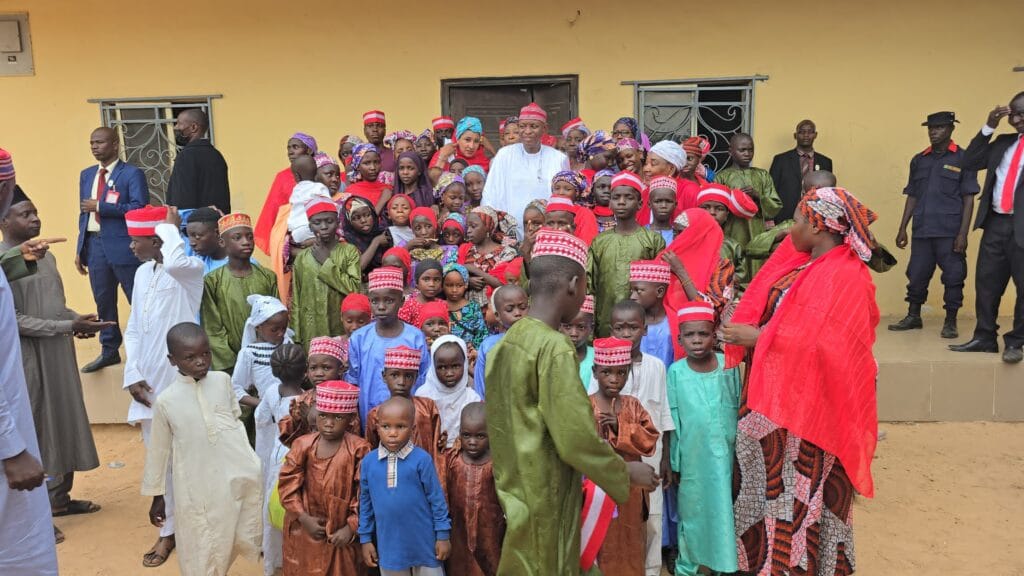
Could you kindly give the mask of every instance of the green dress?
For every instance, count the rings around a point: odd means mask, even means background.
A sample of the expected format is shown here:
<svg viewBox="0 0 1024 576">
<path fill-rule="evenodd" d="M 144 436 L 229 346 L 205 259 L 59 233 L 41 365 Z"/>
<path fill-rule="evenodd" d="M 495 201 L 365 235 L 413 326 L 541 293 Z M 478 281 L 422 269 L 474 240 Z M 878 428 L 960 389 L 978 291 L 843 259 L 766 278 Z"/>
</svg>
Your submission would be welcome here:
<svg viewBox="0 0 1024 576">
<path fill-rule="evenodd" d="M 516 322 L 488 355 L 486 372 L 487 392 L 486 410 L 496 489 L 507 522 L 498 574 L 502 576 L 575 576 L 580 574 L 582 474 L 601 487 L 615 502 L 624 503 L 629 499 L 630 485 L 626 464 L 597 433 L 588 397 L 580 382 L 575 349 L 568 338 L 537 319 L 527 316 Z"/>
<path fill-rule="evenodd" d="M 360 253 L 352 244 L 341 242 L 336 244 L 323 264 L 319 263 L 313 254 L 312 248 L 303 249 L 296 258 L 293 266 L 292 279 L 293 284 L 291 314 L 292 328 L 295 332 L 294 341 L 307 347 L 312 338 L 320 336 L 337 336 L 344 333 L 340 310 L 341 301 L 350 293 L 359 292 L 361 287 Z"/>
<path fill-rule="evenodd" d="M 593 241 L 590 248 L 587 266 L 588 293 L 593 294 L 595 299 L 595 337 L 600 338 L 610 336 L 610 317 L 612 309 L 617 302 L 628 299 L 630 295 L 629 274 L 630 263 L 634 261 L 655 259 L 667 246 L 660 232 L 641 227 L 630 234 L 626 234 L 611 230 L 599 234 Z"/>
<path fill-rule="evenodd" d="M 212 370 L 232 372 L 235 364 L 237 354 L 241 347 L 241 339 L 245 323 L 250 314 L 251 308 L 246 299 L 250 294 L 257 294 L 278 297 L 277 277 L 272 271 L 254 264 L 249 275 L 244 277 L 237 277 L 224 265 L 204 276 L 204 289 L 200 314 L 201 323 L 208 335 L 212 354 Z"/>
<path fill-rule="evenodd" d="M 725 235 L 720 252 L 720 257 L 728 260 L 734 264 L 734 285 L 740 293 L 750 281 L 746 274 L 746 267 L 745 256 L 743 248 L 737 241 Z"/>
<path fill-rule="evenodd" d="M 716 572 L 730 573 L 738 571 L 734 528 L 732 486 L 737 417 L 741 384 L 738 368 L 724 370 L 725 361 L 723 354 L 717 354 L 718 367 L 710 373 L 698 373 L 691 370 L 685 359 L 673 363 L 668 372 L 668 398 L 671 414 L 676 428 L 670 440 L 670 461 L 672 470 L 681 474 L 678 489 L 678 529 L 679 551 L 675 574 L 682 576 L 695 576 L 700 565 L 706 566 Z"/>
<path fill-rule="evenodd" d="M 766 230 L 765 222 L 773 220 L 779 213 L 782 203 L 769 173 L 763 169 L 751 168 L 742 169 L 735 166 L 731 166 L 715 174 L 715 182 L 733 188 L 751 187 L 759 196 L 753 200 L 759 205 L 758 213 L 752 218 L 748 220 L 736 218 L 729 218 L 725 225 L 724 230 L 726 236 L 734 238 L 744 249 L 751 239 Z M 785 215 L 786 219 L 793 215 Z"/>
</svg>

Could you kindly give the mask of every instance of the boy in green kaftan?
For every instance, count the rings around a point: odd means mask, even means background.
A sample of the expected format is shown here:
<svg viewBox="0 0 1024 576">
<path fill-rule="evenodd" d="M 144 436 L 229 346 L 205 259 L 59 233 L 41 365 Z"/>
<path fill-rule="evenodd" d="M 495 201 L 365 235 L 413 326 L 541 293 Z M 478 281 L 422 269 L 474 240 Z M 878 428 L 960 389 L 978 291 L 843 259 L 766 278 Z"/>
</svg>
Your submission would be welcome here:
<svg viewBox="0 0 1024 576">
<path fill-rule="evenodd" d="M 575 317 L 582 304 L 586 288 L 584 271 L 587 249 L 583 241 L 565 232 L 542 229 L 537 236 L 530 265 L 531 297 L 529 314 L 514 324 L 488 355 L 486 378 L 488 385 L 487 417 L 498 497 L 508 522 L 497 574 L 507 576 L 567 576 L 580 574 L 582 475 L 593 481 L 618 503 L 627 502 L 631 483 L 652 491 L 659 481 L 654 469 L 641 462 L 625 463 L 596 433 L 588 398 L 580 382 L 574 346 L 557 328 Z"/>
<path fill-rule="evenodd" d="M 714 307 L 709 303 L 693 302 L 679 311 L 679 340 L 687 357 L 674 363 L 668 371 L 668 401 L 675 427 L 670 440 L 670 460 L 674 480 L 678 487 L 678 555 L 674 573 L 678 576 L 696 576 L 701 565 L 717 572 L 730 573 L 738 571 L 733 517 L 732 478 L 740 387 L 739 368 L 726 369 L 723 355 L 714 353 Z"/>
<path fill-rule="evenodd" d="M 225 249 L 228 260 L 227 264 L 212 271 L 204 277 L 204 290 L 200 313 L 201 323 L 209 338 L 212 354 L 212 369 L 229 373 L 233 371 L 241 345 L 243 329 L 252 309 L 246 298 L 252 294 L 278 297 L 276 276 L 272 271 L 252 263 L 251 258 L 254 247 L 253 230 L 250 217 L 244 214 L 236 213 L 223 216 L 218 223 L 221 245 Z"/>
<path fill-rule="evenodd" d="M 292 275 L 292 319 L 295 341 L 305 346 L 316 336 L 336 336 L 345 333 L 339 309 L 342 301 L 348 293 L 359 292 L 361 288 L 360 254 L 354 246 L 339 240 L 337 233 L 339 222 L 337 208 L 333 202 L 325 199 L 315 199 L 306 209 L 310 228 L 315 237 L 315 244 L 302 250 L 295 259 Z"/>
</svg>

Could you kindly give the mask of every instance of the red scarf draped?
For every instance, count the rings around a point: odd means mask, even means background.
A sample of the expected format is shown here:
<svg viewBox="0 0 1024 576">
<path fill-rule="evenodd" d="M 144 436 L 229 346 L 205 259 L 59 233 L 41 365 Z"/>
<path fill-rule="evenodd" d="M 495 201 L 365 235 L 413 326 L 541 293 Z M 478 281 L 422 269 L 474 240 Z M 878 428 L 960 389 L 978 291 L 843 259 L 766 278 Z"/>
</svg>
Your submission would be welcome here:
<svg viewBox="0 0 1024 576">
<path fill-rule="evenodd" d="M 279 207 L 289 203 L 292 191 L 296 183 L 294 175 L 290 167 L 282 170 L 277 174 L 268 192 L 254 230 L 255 245 L 266 254 L 269 254 L 271 231 L 277 218 Z"/>
<path fill-rule="evenodd" d="M 358 181 L 348 186 L 345 190 L 345 192 L 358 196 L 370 201 L 376 207 L 382 197 L 384 190 L 392 187 L 380 182 L 372 182 Z"/>
<path fill-rule="evenodd" d="M 855 488 L 866 497 L 873 497 L 873 483 L 870 469 L 877 438 L 876 388 L 877 365 L 872 352 L 879 317 L 874 285 L 866 265 L 847 246 L 838 246 L 812 262 L 799 275 L 760 334 L 750 366 L 747 399 L 749 408 L 765 416 L 777 425 L 838 457 Z M 770 288 L 781 277 L 809 261 L 809 254 L 799 254 L 787 238 L 750 285 L 732 319 L 732 323 L 758 325 L 765 309 Z M 736 346 L 729 346 L 730 366 L 735 364 Z"/>
<path fill-rule="evenodd" d="M 722 229 L 714 218 L 707 211 L 697 208 L 686 210 L 688 225 L 665 250 L 676 254 L 686 269 L 697 291 L 703 293 L 707 293 L 710 280 L 719 265 L 721 248 L 724 238 Z M 686 355 L 678 342 L 678 332 L 677 311 L 686 306 L 689 301 L 680 281 L 673 274 L 664 299 L 664 305 L 668 319 L 673 344 L 677 358 L 682 358 Z"/>
</svg>

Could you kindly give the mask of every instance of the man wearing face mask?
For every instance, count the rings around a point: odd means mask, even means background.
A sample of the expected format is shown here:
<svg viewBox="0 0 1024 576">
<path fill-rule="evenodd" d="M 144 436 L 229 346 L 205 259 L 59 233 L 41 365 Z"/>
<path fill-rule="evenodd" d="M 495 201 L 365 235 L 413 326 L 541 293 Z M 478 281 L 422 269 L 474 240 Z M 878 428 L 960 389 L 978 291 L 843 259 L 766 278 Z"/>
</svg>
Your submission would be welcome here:
<svg viewBox="0 0 1024 576">
<path fill-rule="evenodd" d="M 170 178 L 165 203 L 183 210 L 215 205 L 224 214 L 231 213 L 230 194 L 226 162 L 220 152 L 214 147 L 206 136 L 209 125 L 208 116 L 201 109 L 187 109 L 178 114 L 174 128 L 176 144 L 180 147 Z"/>
</svg>

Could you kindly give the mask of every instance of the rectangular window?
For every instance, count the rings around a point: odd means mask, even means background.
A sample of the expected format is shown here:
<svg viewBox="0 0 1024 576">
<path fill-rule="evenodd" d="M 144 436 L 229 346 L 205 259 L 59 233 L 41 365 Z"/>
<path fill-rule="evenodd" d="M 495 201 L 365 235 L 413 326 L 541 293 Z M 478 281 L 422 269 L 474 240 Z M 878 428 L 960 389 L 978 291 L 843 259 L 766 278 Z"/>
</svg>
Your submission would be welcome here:
<svg viewBox="0 0 1024 576">
<path fill-rule="evenodd" d="M 728 166 L 729 159 L 728 150 L 730 137 L 737 132 L 750 132 L 753 124 L 753 102 L 755 82 L 767 80 L 767 76 L 746 77 L 669 80 L 655 81 L 628 81 L 621 84 L 634 86 L 635 113 L 640 129 L 654 142 L 667 139 L 678 142 L 696 134 L 708 138 L 712 145 L 712 151 L 704 161 L 714 172 Z"/>
<path fill-rule="evenodd" d="M 499 122 L 509 116 L 517 116 L 521 108 L 531 102 L 535 102 L 547 111 L 549 132 L 556 134 L 561 125 L 578 114 L 578 76 L 574 75 L 559 76 L 509 77 L 452 79 L 441 80 L 441 108 L 443 113 L 457 119 L 466 116 L 475 116 L 481 120 L 485 133 L 495 135 L 492 141 L 495 145 Z"/>
<path fill-rule="evenodd" d="M 178 149 L 175 143 L 173 128 L 178 114 L 185 109 L 199 108 L 207 114 L 210 120 L 209 130 L 207 136 L 214 145 L 214 123 L 212 113 L 212 101 L 221 95 L 136 98 L 91 99 L 89 103 L 97 103 L 100 107 L 102 125 L 114 129 L 120 142 L 121 160 L 131 163 L 144 171 L 153 204 L 163 204 L 171 172 Z"/>
</svg>

